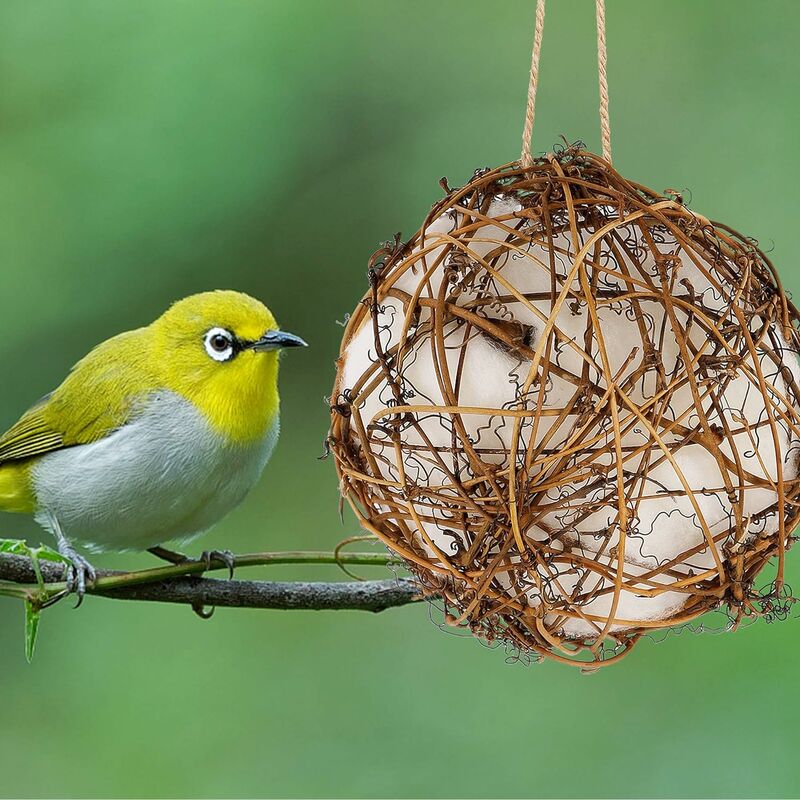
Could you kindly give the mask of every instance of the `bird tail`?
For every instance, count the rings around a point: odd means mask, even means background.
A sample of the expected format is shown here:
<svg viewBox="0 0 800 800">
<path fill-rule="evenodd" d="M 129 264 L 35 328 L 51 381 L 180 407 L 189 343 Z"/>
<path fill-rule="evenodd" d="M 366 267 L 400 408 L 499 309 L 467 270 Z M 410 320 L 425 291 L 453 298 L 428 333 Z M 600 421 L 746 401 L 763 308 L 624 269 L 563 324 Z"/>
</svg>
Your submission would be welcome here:
<svg viewBox="0 0 800 800">
<path fill-rule="evenodd" d="M 0 464 L 0 511 L 23 513 L 33 513 L 35 509 L 35 502 L 30 477 L 30 466 L 24 462 L 12 462 Z"/>
</svg>

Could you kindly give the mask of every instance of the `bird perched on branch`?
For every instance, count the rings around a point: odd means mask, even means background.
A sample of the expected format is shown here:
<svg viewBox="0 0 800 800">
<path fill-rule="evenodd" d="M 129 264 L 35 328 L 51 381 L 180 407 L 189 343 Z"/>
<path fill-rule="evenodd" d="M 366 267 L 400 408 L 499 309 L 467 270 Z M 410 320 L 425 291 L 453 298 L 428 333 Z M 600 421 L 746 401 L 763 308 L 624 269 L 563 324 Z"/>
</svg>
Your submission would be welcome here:
<svg viewBox="0 0 800 800">
<path fill-rule="evenodd" d="M 77 542 L 95 551 L 149 550 L 172 561 L 182 557 L 160 546 L 166 541 L 186 541 L 208 529 L 240 503 L 259 478 L 273 450 L 279 430 L 278 358 L 282 349 L 307 345 L 301 338 L 280 330 L 271 312 L 259 301 L 235 291 L 214 291 L 182 299 L 149 326 L 116 336 L 99 345 L 77 364 L 62 385 L 35 405 L 0 439 L 0 510 L 30 514 L 57 539 L 59 552 L 71 561 L 67 584 L 82 597 L 88 580 L 95 580 L 94 568 L 74 547 Z"/>
</svg>

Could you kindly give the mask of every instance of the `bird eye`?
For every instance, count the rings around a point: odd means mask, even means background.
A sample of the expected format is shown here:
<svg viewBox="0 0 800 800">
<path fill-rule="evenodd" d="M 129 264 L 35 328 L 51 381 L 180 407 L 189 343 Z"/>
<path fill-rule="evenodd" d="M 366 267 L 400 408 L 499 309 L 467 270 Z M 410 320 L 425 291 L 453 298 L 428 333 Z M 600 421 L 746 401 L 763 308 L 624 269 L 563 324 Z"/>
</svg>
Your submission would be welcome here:
<svg viewBox="0 0 800 800">
<path fill-rule="evenodd" d="M 207 332 L 204 340 L 205 348 L 209 356 L 217 361 L 222 362 L 229 360 L 234 354 L 234 338 L 232 334 L 226 330 L 219 328 L 215 328 Z"/>
</svg>

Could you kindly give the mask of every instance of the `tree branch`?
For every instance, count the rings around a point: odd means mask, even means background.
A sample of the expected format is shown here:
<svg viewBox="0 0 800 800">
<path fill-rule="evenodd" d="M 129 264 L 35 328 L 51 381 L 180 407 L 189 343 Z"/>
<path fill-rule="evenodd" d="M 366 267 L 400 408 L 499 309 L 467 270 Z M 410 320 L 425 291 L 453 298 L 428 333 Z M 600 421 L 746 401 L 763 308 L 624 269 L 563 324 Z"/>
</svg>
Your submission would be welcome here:
<svg viewBox="0 0 800 800">
<path fill-rule="evenodd" d="M 204 606 L 275 609 L 340 610 L 348 609 L 377 612 L 421 600 L 412 580 L 406 578 L 351 582 L 280 582 L 221 580 L 189 575 L 206 571 L 206 564 L 191 563 L 135 572 L 99 571 L 97 585 L 87 588 L 87 594 L 117 599 L 186 604 L 198 609 Z M 395 563 L 390 557 L 370 553 L 335 556 L 329 553 L 275 553 L 236 557 L 236 566 L 275 563 L 325 563 L 384 564 Z M 4 553 L 0 555 L 0 583 L 0 593 L 23 597 L 28 593 L 32 596 L 41 593 L 32 558 Z M 64 565 L 41 560 L 39 566 L 47 595 L 54 598 L 64 591 Z M 211 564 L 212 569 L 226 568 L 224 564 L 215 560 Z"/>
</svg>

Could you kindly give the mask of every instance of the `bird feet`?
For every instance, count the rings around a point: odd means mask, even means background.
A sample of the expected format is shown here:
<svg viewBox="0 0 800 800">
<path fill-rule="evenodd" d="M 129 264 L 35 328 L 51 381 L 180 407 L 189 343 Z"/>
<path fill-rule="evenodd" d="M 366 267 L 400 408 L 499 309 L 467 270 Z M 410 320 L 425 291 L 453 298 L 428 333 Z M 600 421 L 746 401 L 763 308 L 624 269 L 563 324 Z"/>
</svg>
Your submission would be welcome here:
<svg viewBox="0 0 800 800">
<path fill-rule="evenodd" d="M 199 559 L 193 559 L 183 554 L 161 547 L 155 547 L 147 550 L 152 554 L 175 565 L 194 563 L 201 563 L 205 564 L 207 570 L 211 570 L 214 561 L 218 561 L 223 563 L 228 568 L 230 579 L 233 579 L 235 566 L 235 556 L 230 550 L 207 550 L 202 553 Z"/>
<path fill-rule="evenodd" d="M 152 554 L 175 565 L 201 563 L 205 565 L 206 570 L 210 570 L 214 561 L 222 562 L 228 568 L 230 580 L 234 578 L 235 556 L 230 550 L 207 550 L 202 553 L 199 559 L 193 559 L 181 553 L 158 546 L 147 550 Z M 214 612 L 214 607 L 206 611 L 202 601 L 197 601 L 191 606 L 194 613 L 205 620 L 210 619 Z"/>
<path fill-rule="evenodd" d="M 235 556 L 231 550 L 205 550 L 201 555 L 200 560 L 204 561 L 208 570 L 211 569 L 213 561 L 218 561 L 223 563 L 227 568 L 229 572 L 229 579 L 234 579 L 235 561 Z"/>
<path fill-rule="evenodd" d="M 68 593 L 76 593 L 77 599 L 76 608 L 82 604 L 86 592 L 87 578 L 92 585 L 96 582 L 97 578 L 96 570 L 87 559 L 74 550 L 65 540 L 60 540 L 58 547 L 59 553 L 71 562 L 65 569 L 65 579 Z"/>
</svg>

